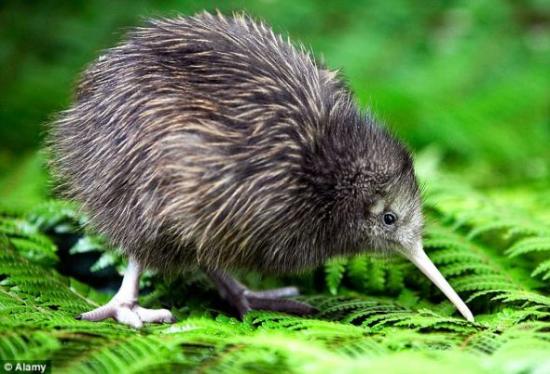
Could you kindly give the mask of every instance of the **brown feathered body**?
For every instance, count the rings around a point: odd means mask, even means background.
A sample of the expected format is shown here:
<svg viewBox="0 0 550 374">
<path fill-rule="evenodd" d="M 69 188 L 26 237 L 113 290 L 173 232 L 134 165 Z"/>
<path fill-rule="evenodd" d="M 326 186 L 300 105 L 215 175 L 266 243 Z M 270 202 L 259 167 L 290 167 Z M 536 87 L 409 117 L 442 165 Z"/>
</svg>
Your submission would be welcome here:
<svg viewBox="0 0 550 374">
<path fill-rule="evenodd" d="M 53 125 L 50 136 L 54 168 L 68 196 L 81 203 L 95 228 L 117 246 L 146 266 L 168 271 L 198 266 L 210 269 L 253 269 L 265 272 L 295 271 L 317 265 L 330 256 L 358 252 L 375 243 L 372 235 L 365 232 L 365 214 L 383 191 L 396 186 L 416 188 L 411 160 L 406 150 L 368 116 L 359 111 L 349 93 L 336 74 L 319 65 L 303 48 L 296 48 L 267 27 L 244 16 L 227 17 L 205 13 L 192 17 L 156 20 L 132 31 L 120 45 L 107 51 L 86 70 L 78 86 L 74 103 Z"/>
</svg>

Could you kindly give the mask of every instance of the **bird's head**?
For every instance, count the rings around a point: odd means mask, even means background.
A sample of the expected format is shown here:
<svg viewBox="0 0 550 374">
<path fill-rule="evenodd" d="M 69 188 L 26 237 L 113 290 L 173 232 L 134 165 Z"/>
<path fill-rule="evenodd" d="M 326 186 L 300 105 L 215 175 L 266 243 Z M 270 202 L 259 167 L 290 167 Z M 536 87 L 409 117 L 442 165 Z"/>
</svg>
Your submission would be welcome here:
<svg viewBox="0 0 550 374">
<path fill-rule="evenodd" d="M 406 157 L 403 167 L 392 175 L 386 182 L 379 185 L 374 189 L 378 191 L 375 195 L 367 197 L 366 211 L 363 219 L 360 224 L 360 229 L 368 248 L 399 253 L 408 259 L 432 281 L 449 299 L 457 308 L 462 315 L 469 321 L 475 320 L 472 313 L 424 252 L 422 242 L 423 217 L 421 207 L 421 196 L 410 159 Z"/>
<path fill-rule="evenodd" d="M 330 206 L 328 217 L 330 227 L 336 227 L 328 232 L 337 248 L 344 247 L 350 248 L 352 252 L 375 251 L 399 253 L 408 259 L 426 275 L 453 303 L 465 318 L 472 321 L 473 317 L 471 312 L 434 265 L 424 252 L 422 242 L 423 217 L 421 203 L 421 195 L 414 170 L 412 158 L 406 148 L 384 129 L 374 124 L 374 119 L 350 115 L 346 120 L 344 126 L 334 125 L 317 149 L 313 172 L 316 188 Z"/>
</svg>

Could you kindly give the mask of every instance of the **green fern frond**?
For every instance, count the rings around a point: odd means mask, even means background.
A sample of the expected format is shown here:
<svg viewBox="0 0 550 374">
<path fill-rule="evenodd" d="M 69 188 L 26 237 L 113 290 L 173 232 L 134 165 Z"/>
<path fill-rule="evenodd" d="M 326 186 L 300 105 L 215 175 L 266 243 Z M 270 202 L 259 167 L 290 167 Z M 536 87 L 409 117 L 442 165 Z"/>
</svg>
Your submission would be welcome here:
<svg viewBox="0 0 550 374">
<path fill-rule="evenodd" d="M 368 273 L 367 280 L 367 288 L 375 292 L 384 290 L 386 283 L 386 269 L 385 264 L 380 261 L 372 258 L 369 262 L 368 270 L 367 275 Z"/>
<path fill-rule="evenodd" d="M 347 266 L 347 272 L 349 276 L 350 281 L 355 288 L 364 292 L 367 288 L 367 284 L 368 280 L 367 278 L 369 265 L 369 258 L 365 255 L 359 255 L 348 260 Z"/>
<path fill-rule="evenodd" d="M 30 223 L 22 219 L 0 216 L 0 236 L 3 237 L 22 254 L 28 258 L 38 263 L 41 263 L 45 266 L 51 266 L 57 262 L 56 247 L 50 238 L 40 232 Z"/>
<path fill-rule="evenodd" d="M 531 274 L 533 277 L 542 275 L 542 280 L 546 280 L 550 279 L 550 260 L 547 260 L 540 263 Z"/>
<path fill-rule="evenodd" d="M 527 253 L 547 251 L 550 251 L 550 236 L 546 237 L 530 237 L 516 241 L 511 247 L 507 249 L 505 253 L 510 257 L 516 257 Z"/>
<path fill-rule="evenodd" d="M 39 230 L 44 231 L 54 228 L 57 233 L 72 232 L 80 230 L 87 221 L 86 217 L 81 213 L 76 205 L 70 202 L 62 200 L 50 200 L 33 207 L 26 215 L 26 220 Z"/>
<path fill-rule="evenodd" d="M 325 266 L 326 279 L 326 283 L 330 293 L 334 295 L 338 293 L 338 289 L 342 281 L 348 260 L 344 258 L 335 258 L 328 261 Z"/>
</svg>

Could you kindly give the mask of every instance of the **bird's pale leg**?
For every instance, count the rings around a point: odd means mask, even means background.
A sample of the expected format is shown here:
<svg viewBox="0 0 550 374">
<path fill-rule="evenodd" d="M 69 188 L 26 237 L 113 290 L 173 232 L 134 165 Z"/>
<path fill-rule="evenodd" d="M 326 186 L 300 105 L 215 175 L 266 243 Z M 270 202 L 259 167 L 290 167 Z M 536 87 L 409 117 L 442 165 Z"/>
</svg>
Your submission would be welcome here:
<svg viewBox="0 0 550 374">
<path fill-rule="evenodd" d="M 119 290 L 115 295 L 108 303 L 89 312 L 83 313 L 75 318 L 79 319 L 93 321 L 100 321 L 108 318 L 112 318 L 121 323 L 137 328 L 141 328 L 144 322 L 169 323 L 176 322 L 170 311 L 165 309 L 147 309 L 138 305 L 139 283 L 141 268 L 137 261 L 130 259 Z"/>
<path fill-rule="evenodd" d="M 299 293 L 296 287 L 288 287 L 263 291 L 251 291 L 231 276 L 221 271 L 207 271 L 207 273 L 216 286 L 221 296 L 235 308 L 242 319 L 248 311 L 253 309 L 277 311 L 282 312 L 299 315 L 307 315 L 316 312 L 315 308 L 305 303 L 288 299 L 283 299 L 286 297 L 297 296 Z"/>
</svg>

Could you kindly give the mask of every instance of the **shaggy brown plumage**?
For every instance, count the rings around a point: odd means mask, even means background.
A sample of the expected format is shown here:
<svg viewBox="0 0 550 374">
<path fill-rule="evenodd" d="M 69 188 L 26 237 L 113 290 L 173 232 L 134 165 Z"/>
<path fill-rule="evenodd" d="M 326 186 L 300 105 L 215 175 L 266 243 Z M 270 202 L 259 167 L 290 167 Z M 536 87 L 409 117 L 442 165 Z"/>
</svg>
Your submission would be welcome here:
<svg viewBox="0 0 550 374">
<path fill-rule="evenodd" d="M 138 328 L 145 322 L 173 322 L 171 311 L 145 309 L 137 304 L 139 275 L 144 266 L 174 273 L 184 268 L 199 267 L 206 270 L 224 297 L 243 315 L 252 308 L 267 309 L 303 314 L 314 311 L 308 304 L 280 298 L 297 294 L 295 287 L 254 293 L 225 273 L 237 268 L 276 273 L 296 271 L 315 266 L 332 256 L 371 250 L 396 250 L 411 260 L 445 293 L 467 319 L 474 320 L 470 311 L 423 252 L 421 240 L 422 220 L 420 196 L 408 151 L 370 116 L 360 111 L 337 74 L 316 63 L 309 53 L 274 34 L 271 29 L 244 16 L 227 17 L 203 13 L 194 17 L 154 20 L 130 33 L 122 44 L 107 51 L 88 68 L 79 84 L 74 104 L 54 123 L 50 136 L 53 165 L 68 195 L 82 204 L 96 228 L 131 258 L 121 288 L 109 303 L 78 317 L 94 321 L 111 318 Z"/>
<path fill-rule="evenodd" d="M 118 246 L 145 265 L 164 270 L 175 270 L 194 265 L 210 268 L 245 268 L 271 272 L 292 271 L 316 265 L 331 256 L 364 250 L 373 245 L 386 248 L 391 245 L 390 233 L 380 229 L 378 235 L 371 235 L 378 226 L 368 207 L 398 187 L 405 188 L 402 195 L 409 204 L 408 216 L 419 212 L 418 193 L 409 153 L 369 116 L 360 112 L 338 75 L 319 65 L 304 48 L 296 48 L 264 25 L 244 16 L 231 18 L 203 13 L 194 17 L 154 20 L 130 33 L 122 44 L 107 51 L 88 68 L 78 86 L 75 103 L 54 124 L 51 136 L 55 169 L 65 183 L 69 196 L 81 202 L 97 229 Z M 416 237 L 421 233 L 419 223 L 412 232 Z"/>
</svg>

